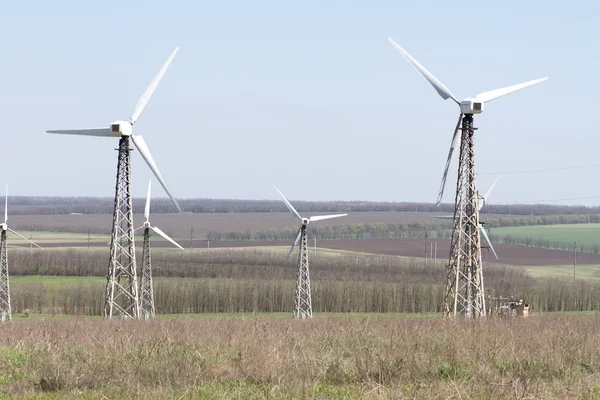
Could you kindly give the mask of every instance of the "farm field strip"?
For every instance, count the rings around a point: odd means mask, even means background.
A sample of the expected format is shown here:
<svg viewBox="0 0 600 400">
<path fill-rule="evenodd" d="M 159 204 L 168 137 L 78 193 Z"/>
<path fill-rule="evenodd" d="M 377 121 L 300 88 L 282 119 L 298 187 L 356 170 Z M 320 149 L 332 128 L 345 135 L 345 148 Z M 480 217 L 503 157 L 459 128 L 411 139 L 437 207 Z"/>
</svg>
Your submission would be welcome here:
<svg viewBox="0 0 600 400">
<path fill-rule="evenodd" d="M 535 278 L 558 278 L 573 279 L 573 264 L 568 265 L 537 266 L 523 267 L 527 274 Z M 595 264 L 589 265 L 581 264 L 577 264 L 575 270 L 575 279 L 577 280 L 600 279 L 600 265 Z"/>
<path fill-rule="evenodd" d="M 241 233 L 251 230 L 255 232 L 261 229 L 273 228 L 280 230 L 288 227 L 297 229 L 295 218 L 290 213 L 282 212 L 272 213 L 152 213 L 152 224 L 159 227 L 172 238 L 190 238 L 190 229 L 193 228 L 194 238 L 205 239 L 209 232 L 231 232 L 237 229 Z M 112 215 L 106 214 L 87 214 L 83 215 L 19 215 L 11 216 L 12 228 L 19 231 L 33 228 L 45 231 L 52 230 L 71 232 L 81 232 L 87 236 L 88 228 L 93 232 L 110 232 L 112 221 Z M 362 223 L 367 224 L 378 222 L 391 223 L 411 223 L 423 221 L 436 221 L 431 216 L 442 215 L 448 215 L 448 213 L 410 212 L 353 212 L 339 220 L 326 220 L 319 223 L 322 227 L 344 224 Z M 134 223 L 136 227 L 142 225 L 144 218 L 142 214 L 134 214 Z M 312 215 L 311 211 L 305 215 Z M 488 217 L 495 217 L 493 213 Z"/>
<path fill-rule="evenodd" d="M 513 227 L 501 227 L 489 229 L 490 235 L 499 236 L 503 236 L 510 235 L 515 237 L 524 238 L 542 239 L 545 240 L 571 244 L 575 241 L 577 244 L 592 245 L 600 244 L 600 224 L 593 224 L 570 224 L 548 225 Z"/>
</svg>

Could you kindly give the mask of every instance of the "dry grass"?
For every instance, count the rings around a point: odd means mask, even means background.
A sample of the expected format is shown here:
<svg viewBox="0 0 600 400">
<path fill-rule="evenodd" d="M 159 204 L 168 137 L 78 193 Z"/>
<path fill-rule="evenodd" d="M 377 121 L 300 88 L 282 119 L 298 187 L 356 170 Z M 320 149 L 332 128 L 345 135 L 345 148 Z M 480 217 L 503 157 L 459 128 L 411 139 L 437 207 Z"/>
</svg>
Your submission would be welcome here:
<svg viewBox="0 0 600 400">
<path fill-rule="evenodd" d="M 34 398 L 44 394 L 58 397 L 121 398 L 411 398 L 465 399 L 532 398 L 538 399 L 598 398 L 600 391 L 600 336 L 596 333 L 600 316 L 537 317 L 521 320 L 455 321 L 437 319 L 391 318 L 318 318 L 306 321 L 252 317 L 169 320 L 146 322 L 72 320 L 19 322 L 0 327 L 0 389 L 3 393 Z"/>
</svg>

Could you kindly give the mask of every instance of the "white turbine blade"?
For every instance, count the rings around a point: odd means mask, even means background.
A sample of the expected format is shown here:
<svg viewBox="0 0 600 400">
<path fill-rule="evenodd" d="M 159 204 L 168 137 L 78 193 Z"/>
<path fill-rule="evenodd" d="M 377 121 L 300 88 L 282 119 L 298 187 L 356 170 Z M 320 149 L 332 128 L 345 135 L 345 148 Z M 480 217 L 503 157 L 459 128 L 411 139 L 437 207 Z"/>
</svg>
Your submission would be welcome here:
<svg viewBox="0 0 600 400">
<path fill-rule="evenodd" d="M 106 137 L 119 137 L 122 135 L 117 132 L 112 132 L 112 130 L 108 128 L 96 128 L 92 129 L 88 129 L 68 130 L 49 130 L 45 132 L 55 134 L 83 135 L 87 136 Z"/>
<path fill-rule="evenodd" d="M 302 217 L 300 215 L 287 199 L 279 189 L 274 185 L 273 186 L 278 193 L 279 193 L 283 200 L 286 205 L 291 213 L 295 215 L 300 219 L 302 219 Z"/>
<path fill-rule="evenodd" d="M 151 186 L 151 181 L 149 181 L 147 196 L 144 214 L 147 223 L 149 221 L 150 205 Z"/>
<path fill-rule="evenodd" d="M 490 194 L 491 194 L 491 192 L 495 186 L 499 178 L 499 176 L 492 184 L 488 190 L 483 197 L 483 201 L 479 203 L 478 209 L 481 210 L 485 204 L 486 204 Z"/>
<path fill-rule="evenodd" d="M 5 201 L 4 220 L 5 225 L 7 222 L 7 206 L 8 200 L 7 202 L 8 197 L 7 192 L 8 189 L 7 188 L 8 185 L 6 183 L 5 188 Z"/>
<path fill-rule="evenodd" d="M 445 100 L 451 97 L 457 104 L 461 104 L 460 103 L 447 87 L 443 84 L 424 67 L 390 37 L 388 37 L 389 42 L 404 56 L 406 60 L 410 62 L 413 66 L 434 88 L 441 97 Z"/>
<path fill-rule="evenodd" d="M 480 236 L 483 237 L 483 238 L 487 244 L 488 249 L 492 252 L 495 258 L 498 259 L 498 257 L 487 234 L 487 233 L 482 225 L 479 225 Z"/>
<path fill-rule="evenodd" d="M 179 48 L 178 46 L 172 53 L 154 79 L 139 100 L 130 118 L 131 125 L 135 123 L 139 117 L 149 100 L 163 76 Z"/>
<path fill-rule="evenodd" d="M 157 227 L 151 227 L 151 229 L 159 235 L 173 244 L 177 247 L 181 249 L 182 250 L 186 250 L 167 235 L 161 230 Z"/>
<path fill-rule="evenodd" d="M 440 219 L 454 219 L 454 216 L 452 215 L 443 215 L 441 216 L 430 216 L 431 218 Z"/>
<path fill-rule="evenodd" d="M 301 234 L 302 226 L 298 231 L 297 235 L 287 255 L 286 259 L 290 259 L 289 258 L 293 251 L 295 247 L 298 243 L 301 237 Z"/>
<path fill-rule="evenodd" d="M 9 231 L 23 239 L 30 243 L 39 248 L 41 248 L 42 247 L 38 245 L 32 241 L 15 231 L 10 228 L 7 228 Z"/>
<path fill-rule="evenodd" d="M 309 219 L 310 222 L 318 221 L 323 220 L 341 217 L 349 215 L 347 214 L 335 214 L 337 215 L 333 215 L 315 216 L 311 216 Z"/>
<path fill-rule="evenodd" d="M 453 155 L 455 148 L 460 146 L 460 139 L 461 135 L 459 134 L 461 122 L 463 115 L 461 112 L 456 126 L 454 132 L 444 171 L 442 180 L 439 191 L 436 205 L 439 206 L 442 200 L 443 195 L 448 172 L 451 164 Z"/>
<path fill-rule="evenodd" d="M 506 87 L 480 93 L 475 96 L 477 100 L 486 103 L 504 96 L 514 92 L 536 84 L 544 81 L 548 79 L 548 77 L 538 79 Z"/>
<path fill-rule="evenodd" d="M 132 135 L 132 139 L 136 147 L 152 171 L 168 195 L 176 206 L 179 212 L 181 212 L 181 209 L 177 202 L 177 201 L 171 192 L 159 171 L 146 143 L 141 135 L 135 136 Z"/>
</svg>

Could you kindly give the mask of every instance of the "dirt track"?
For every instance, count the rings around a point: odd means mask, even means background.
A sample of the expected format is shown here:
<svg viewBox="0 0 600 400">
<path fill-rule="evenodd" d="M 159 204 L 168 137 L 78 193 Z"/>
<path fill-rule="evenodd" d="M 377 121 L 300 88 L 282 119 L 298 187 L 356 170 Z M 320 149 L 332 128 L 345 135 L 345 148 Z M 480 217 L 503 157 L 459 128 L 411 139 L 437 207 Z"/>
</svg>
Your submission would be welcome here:
<svg viewBox="0 0 600 400">
<path fill-rule="evenodd" d="M 322 240 L 317 243 L 318 247 L 333 249 L 354 251 L 377 254 L 396 255 L 410 257 L 424 257 L 425 251 L 425 239 L 351 239 L 349 240 Z M 483 250 L 483 260 L 487 262 L 494 262 L 512 265 L 540 266 L 545 265 L 567 265 L 572 263 L 571 252 L 526 247 L 511 245 L 495 244 L 495 249 L 500 258 L 496 261 L 490 252 Z M 282 246 L 287 246 L 291 243 L 284 241 L 210 241 L 210 248 Z M 437 239 L 437 259 L 444 259 L 448 257 L 449 251 L 449 240 Z M 579 253 L 578 264 L 600 264 L 600 255 Z M 81 242 L 59 243 L 44 244 L 44 247 L 87 247 L 87 243 Z M 204 240 L 194 240 L 193 248 L 206 248 L 208 242 Z M 153 245 L 159 247 L 170 247 L 169 242 L 153 241 Z M 93 247 L 109 247 L 104 243 L 91 243 Z M 186 248 L 190 245 L 189 240 L 179 243 Z M 141 249 L 141 242 L 135 244 Z"/>
</svg>

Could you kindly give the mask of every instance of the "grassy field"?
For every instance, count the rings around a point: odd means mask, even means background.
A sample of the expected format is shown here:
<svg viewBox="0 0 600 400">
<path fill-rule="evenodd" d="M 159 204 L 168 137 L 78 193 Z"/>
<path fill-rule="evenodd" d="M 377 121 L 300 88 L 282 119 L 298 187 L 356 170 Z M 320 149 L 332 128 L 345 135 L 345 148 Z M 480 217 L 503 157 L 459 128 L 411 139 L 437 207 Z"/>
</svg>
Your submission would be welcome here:
<svg viewBox="0 0 600 400">
<path fill-rule="evenodd" d="M 562 225 L 546 225 L 534 226 L 510 227 L 490 228 L 490 235 L 501 236 L 510 235 L 514 237 L 541 239 L 572 244 L 575 240 L 578 244 L 591 245 L 600 244 L 600 224 L 566 224 Z"/>
<path fill-rule="evenodd" d="M 68 399 L 80 398 L 99 399 L 103 398 L 254 399 L 276 398 L 353 399 L 425 398 L 486 399 L 562 399 L 566 398 L 593 399 L 599 397 L 600 348 L 596 332 L 600 317 L 594 313 L 514 320 L 492 319 L 485 322 L 399 316 L 320 317 L 305 321 L 257 316 L 219 316 L 207 318 L 164 319 L 147 322 L 82 319 L 21 321 L 0 326 L 0 391 L 4 397 Z"/>
<path fill-rule="evenodd" d="M 569 265 L 538 266 L 527 267 L 523 267 L 526 272 L 531 276 L 535 278 L 558 278 L 573 279 L 573 264 Z M 600 265 L 583 265 L 577 264 L 575 270 L 575 278 L 578 280 L 587 280 L 591 279 L 595 280 L 600 279 Z"/>
</svg>

